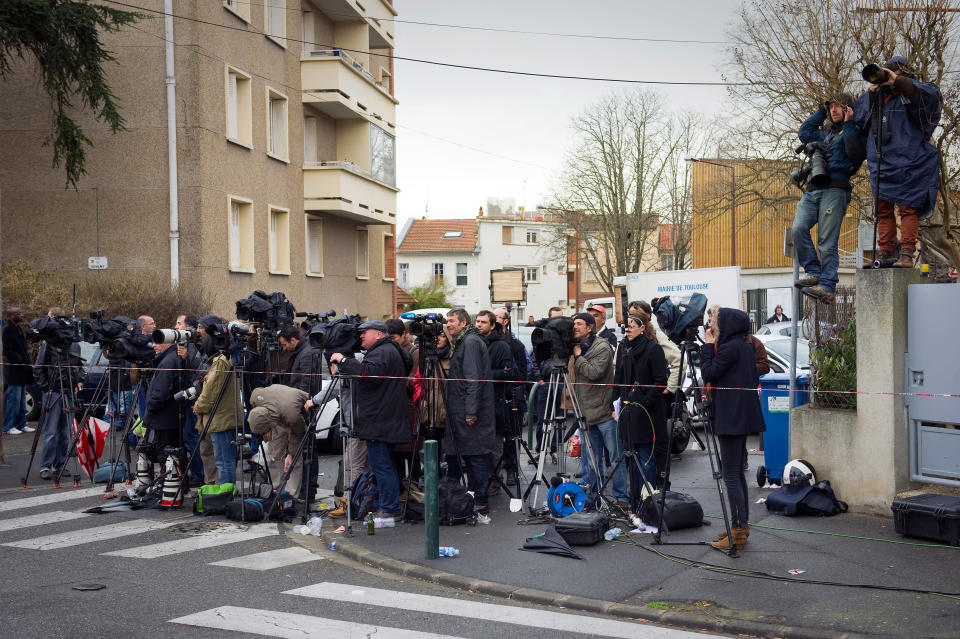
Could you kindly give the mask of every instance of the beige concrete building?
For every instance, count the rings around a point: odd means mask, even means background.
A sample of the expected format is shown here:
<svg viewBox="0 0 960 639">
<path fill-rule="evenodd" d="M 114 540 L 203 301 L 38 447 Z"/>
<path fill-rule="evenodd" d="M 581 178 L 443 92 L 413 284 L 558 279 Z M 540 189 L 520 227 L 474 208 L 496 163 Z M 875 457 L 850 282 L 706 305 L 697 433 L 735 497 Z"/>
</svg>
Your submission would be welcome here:
<svg viewBox="0 0 960 639">
<path fill-rule="evenodd" d="M 30 260 L 39 267 L 75 272 L 78 277 L 98 277 L 103 273 L 87 268 L 90 257 L 106 257 L 108 271 L 133 270 L 172 276 L 188 286 L 203 286 L 217 311 L 232 318 L 235 301 L 258 289 L 283 291 L 299 310 L 347 309 L 370 317 L 390 316 L 394 308 L 396 189 L 395 151 L 396 103 L 393 94 L 394 9 L 390 0 L 274 0 L 172 1 L 172 40 L 165 32 L 164 0 L 140 0 L 147 16 L 133 27 L 103 38 L 118 60 L 108 66 L 109 80 L 120 104 L 127 130 L 115 135 L 84 111 L 76 114 L 93 145 L 78 190 L 65 187 L 64 170 L 51 168 L 52 148 L 42 145 L 52 129 L 49 105 L 32 64 L 20 64 L 0 86 L 0 184 L 3 260 Z M 175 92 L 176 172 L 169 171 L 168 84 Z M 169 49 L 173 50 L 173 78 L 167 74 Z"/>
</svg>

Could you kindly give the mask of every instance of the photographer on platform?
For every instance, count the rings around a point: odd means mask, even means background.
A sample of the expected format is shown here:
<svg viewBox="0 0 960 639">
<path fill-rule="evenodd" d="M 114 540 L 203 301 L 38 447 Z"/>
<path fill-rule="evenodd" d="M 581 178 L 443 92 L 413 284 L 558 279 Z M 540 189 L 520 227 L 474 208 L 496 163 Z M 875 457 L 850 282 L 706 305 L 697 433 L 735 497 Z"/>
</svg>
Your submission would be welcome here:
<svg viewBox="0 0 960 639">
<path fill-rule="evenodd" d="M 367 321 L 359 326 L 361 346 L 366 351 L 362 361 L 347 357 L 342 353 L 334 353 L 329 357 L 331 365 L 338 365 L 343 375 L 354 377 L 352 391 L 356 397 L 353 419 L 354 436 L 366 441 L 367 459 L 376 480 L 379 492 L 378 509 L 373 517 L 394 517 L 400 515 L 398 474 L 392 458 L 392 451 L 395 444 L 409 441 L 410 434 L 407 407 L 406 377 L 411 373 L 412 359 L 387 333 L 386 323 L 379 321 Z"/>
<path fill-rule="evenodd" d="M 877 201 L 878 260 L 892 259 L 897 235 L 897 227 L 894 211 L 895 206 L 900 213 L 900 256 L 892 266 L 906 268 L 914 267 L 919 221 L 932 215 L 937 198 L 940 179 L 940 152 L 930 140 L 940 120 L 942 105 L 942 94 L 936 84 L 916 80 L 906 58 L 895 55 L 878 70 L 884 80 L 873 83 L 856 101 L 853 122 L 867 138 L 867 158 L 872 188 Z M 879 143 L 875 134 L 880 129 Z"/>
<path fill-rule="evenodd" d="M 261 436 L 267 444 L 266 458 L 271 480 L 277 488 L 282 473 L 291 471 L 284 489 L 293 495 L 297 495 L 301 484 L 302 463 L 295 463 L 293 456 L 299 449 L 306 430 L 304 406 L 309 397 L 306 392 L 283 384 L 276 384 L 263 388 L 256 388 L 251 393 L 250 400 L 251 408 L 248 414 L 248 422 L 252 432 Z"/>
<path fill-rule="evenodd" d="M 797 258 L 806 275 L 795 282 L 805 295 L 829 304 L 833 302 L 839 267 L 838 243 L 842 223 L 851 195 L 850 179 L 858 170 L 866 154 L 863 137 L 853 121 L 854 113 L 852 95 L 841 93 L 831 98 L 816 110 L 800 127 L 798 134 L 800 141 L 810 150 L 813 143 L 821 156 L 811 158 L 816 162 L 826 157 L 826 165 L 829 175 L 819 176 L 814 172 L 798 205 L 793 223 L 792 232 Z M 812 227 L 817 225 L 817 247 L 815 251 L 810 235 Z"/>
<path fill-rule="evenodd" d="M 747 339 L 750 333 L 750 320 L 744 311 L 716 306 L 711 309 L 711 325 L 705 329 L 704 344 L 701 348 L 701 372 L 704 382 L 712 384 L 713 428 L 717 438 L 723 477 L 731 513 L 731 533 L 738 548 L 745 546 L 749 533 L 749 514 L 747 486 L 744 471 L 746 460 L 746 440 L 748 436 L 765 430 L 759 397 L 756 391 L 759 382 L 754 349 Z M 730 540 L 723 536 L 712 544 L 716 549 L 727 550 L 730 546 Z"/>
<path fill-rule="evenodd" d="M 43 440 L 40 475 L 41 479 L 51 479 L 54 472 L 58 472 L 65 464 L 76 410 L 75 395 L 81 386 L 84 379 L 83 362 L 79 355 L 79 347 L 74 343 L 61 343 L 45 340 L 40 346 L 33 371 L 34 379 L 43 393 L 43 421 L 41 425 Z M 48 318 L 68 328 L 70 321 L 59 307 L 51 307 L 48 312 Z"/>
<path fill-rule="evenodd" d="M 492 375 L 488 351 L 482 339 L 470 322 L 470 316 L 463 308 L 448 311 L 446 325 L 452 339 L 453 354 L 450 363 L 447 398 L 447 425 L 444 441 L 444 448 L 451 478 L 459 479 L 464 469 L 460 469 L 459 458 L 463 458 L 468 478 L 468 489 L 474 493 L 475 511 L 483 513 L 489 512 L 488 488 L 491 470 L 488 456 L 497 451 L 493 391 L 490 380 Z"/>
<path fill-rule="evenodd" d="M 198 418 L 197 428 L 200 432 L 209 422 L 208 433 L 212 446 L 220 484 L 235 483 L 235 474 L 237 451 L 235 444 L 236 427 L 242 417 L 243 408 L 240 403 L 232 370 L 232 364 L 224 352 L 225 344 L 219 343 L 224 337 L 225 328 L 216 316 L 204 316 L 198 323 L 204 334 L 200 343 L 200 351 L 206 358 L 209 368 L 203 379 L 203 388 L 193 407 L 194 412 Z M 222 387 L 224 389 L 219 402 L 215 404 Z"/>
<path fill-rule="evenodd" d="M 591 506 L 597 498 L 605 476 L 604 450 L 612 467 L 619 461 L 622 452 L 617 434 L 617 425 L 612 415 L 612 404 L 614 372 L 613 351 L 608 340 L 595 336 L 596 323 L 591 313 L 583 312 L 574 316 L 573 327 L 573 354 L 569 363 L 570 381 L 580 405 L 585 431 L 581 434 L 588 437 L 593 458 L 585 451 L 581 452 L 582 479 L 586 487 L 587 504 Z M 612 482 L 614 498 L 622 508 L 629 509 L 629 494 L 627 486 L 625 469 L 621 466 L 616 469 Z M 596 383 L 602 386 L 589 386 Z"/>
</svg>

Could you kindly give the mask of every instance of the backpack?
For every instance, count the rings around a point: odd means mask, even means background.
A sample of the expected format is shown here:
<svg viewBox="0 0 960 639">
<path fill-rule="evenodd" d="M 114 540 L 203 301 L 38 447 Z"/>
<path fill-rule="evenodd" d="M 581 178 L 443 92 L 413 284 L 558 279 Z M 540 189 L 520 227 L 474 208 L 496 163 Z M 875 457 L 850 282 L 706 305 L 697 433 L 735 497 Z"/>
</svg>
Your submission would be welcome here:
<svg viewBox="0 0 960 639">
<path fill-rule="evenodd" d="M 224 514 L 226 518 L 234 521 L 253 522 L 262 521 L 265 517 L 266 510 L 263 500 L 258 498 L 247 498 L 243 500 L 236 500 L 228 502 L 224 509 Z"/>
<path fill-rule="evenodd" d="M 467 489 L 456 480 L 446 477 L 440 480 L 438 489 L 439 515 L 439 524 L 449 526 L 467 523 L 472 524 L 476 522 L 476 516 L 474 512 L 474 497 L 468 493 Z"/>
<path fill-rule="evenodd" d="M 219 485 L 204 485 L 198 488 L 196 497 L 193 506 L 193 512 L 196 514 L 211 515 L 218 515 L 223 514 L 228 503 L 232 501 L 236 492 L 234 483 L 227 483 Z"/>
<path fill-rule="evenodd" d="M 373 472 L 368 470 L 360 474 L 354 481 L 351 491 L 351 514 L 354 519 L 362 519 L 367 514 L 376 510 L 379 497 L 379 492 Z"/>
<path fill-rule="evenodd" d="M 815 486 L 803 485 L 798 487 L 784 486 L 775 490 L 769 494 L 765 502 L 768 510 L 774 514 L 787 516 L 802 515 L 831 516 L 848 511 L 848 507 L 846 503 L 837 499 L 828 480 L 818 482 Z"/>
</svg>

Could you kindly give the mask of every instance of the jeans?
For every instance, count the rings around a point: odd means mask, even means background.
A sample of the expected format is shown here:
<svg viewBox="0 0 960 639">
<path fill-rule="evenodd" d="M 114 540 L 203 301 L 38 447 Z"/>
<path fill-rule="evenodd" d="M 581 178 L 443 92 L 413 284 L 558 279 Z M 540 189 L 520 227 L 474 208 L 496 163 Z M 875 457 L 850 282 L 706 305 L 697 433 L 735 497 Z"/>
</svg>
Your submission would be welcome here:
<svg viewBox="0 0 960 639">
<path fill-rule="evenodd" d="M 487 493 L 489 486 L 491 472 L 488 457 L 484 455 L 462 455 L 466 468 L 468 490 L 474 493 L 474 500 L 477 507 L 486 508 L 490 502 Z M 463 475 L 457 456 L 451 454 L 447 459 L 449 476 L 457 480 Z"/>
<path fill-rule="evenodd" d="M 392 515 L 399 515 L 400 511 L 399 500 L 399 480 L 392 456 L 394 445 L 383 441 L 366 440 L 368 462 L 376 480 L 379 492 L 378 503 L 378 509 Z"/>
<path fill-rule="evenodd" d="M 851 195 L 849 191 L 839 188 L 825 188 L 806 192 L 798 203 L 792 229 L 797 258 L 806 275 L 818 277 L 820 286 L 834 293 L 838 280 L 838 242 L 842 223 Z M 817 225 L 817 247 L 815 251 L 810 235 L 812 227 Z"/>
<path fill-rule="evenodd" d="M 41 459 L 41 469 L 55 470 L 61 468 L 66 462 L 67 450 L 71 435 L 71 427 L 74 420 L 74 407 L 72 397 L 66 397 L 57 392 L 52 392 L 44 395 L 45 414 L 42 426 L 43 445 Z"/>
<path fill-rule="evenodd" d="M 235 483 L 236 453 L 236 449 L 233 443 L 235 433 L 233 429 L 224 431 L 209 433 L 213 447 L 218 473 L 218 483 L 222 485 L 228 483 Z"/>
<path fill-rule="evenodd" d="M 747 484 L 743 469 L 743 465 L 746 458 L 746 435 L 733 436 L 717 435 L 718 449 L 720 455 L 722 476 L 725 485 L 729 503 L 731 516 L 731 528 L 742 528 L 748 524 L 748 503 Z"/>
<path fill-rule="evenodd" d="M 14 428 L 21 430 L 26 426 L 26 386 L 20 385 L 7 385 L 5 392 L 5 414 L 3 426 L 3 431 L 8 432 Z"/>
<path fill-rule="evenodd" d="M 188 460 L 199 442 L 199 434 L 195 429 L 197 418 L 195 414 L 191 410 L 187 410 L 182 431 L 182 439 L 186 452 Z M 202 480 L 204 476 L 203 462 L 198 449 L 189 468 L 189 476 L 194 479 L 198 479 Z"/>
<path fill-rule="evenodd" d="M 608 454 L 611 465 L 616 465 L 621 455 L 620 441 L 617 432 L 617 425 L 615 419 L 610 419 L 604 422 L 587 427 L 585 431 L 581 431 L 581 435 L 587 434 L 593 455 L 592 459 L 585 446 L 581 446 L 581 463 L 583 483 L 587 485 L 586 494 L 587 502 L 590 503 L 596 499 L 603 482 L 601 478 L 606 477 L 604 458 L 604 450 Z M 627 477 L 624 466 L 620 465 L 616 470 L 612 479 L 613 488 L 612 492 L 615 500 L 625 502 L 629 502 L 629 494 L 627 486 Z M 599 466 L 600 477 L 594 471 L 594 461 Z"/>
</svg>

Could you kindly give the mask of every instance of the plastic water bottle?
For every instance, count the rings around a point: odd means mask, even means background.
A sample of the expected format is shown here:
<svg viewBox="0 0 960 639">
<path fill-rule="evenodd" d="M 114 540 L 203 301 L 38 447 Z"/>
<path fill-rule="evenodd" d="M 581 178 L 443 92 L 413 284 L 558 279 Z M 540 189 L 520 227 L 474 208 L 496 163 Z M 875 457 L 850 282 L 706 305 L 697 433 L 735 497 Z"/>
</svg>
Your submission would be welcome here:
<svg viewBox="0 0 960 639">
<path fill-rule="evenodd" d="M 395 518 L 391 517 L 386 517 L 382 518 L 374 518 L 374 528 L 391 528 L 395 527 Z"/>
<path fill-rule="evenodd" d="M 309 534 L 316 536 L 320 536 L 323 520 L 319 517 L 313 517 L 307 522 L 306 527 L 308 528 Z"/>
<path fill-rule="evenodd" d="M 299 525 L 292 528 L 293 532 L 303 535 L 307 535 L 311 534 L 309 527 L 305 525 Z"/>
<path fill-rule="evenodd" d="M 329 550 L 335 551 L 339 551 L 340 545 L 338 541 L 339 540 L 332 540 L 327 546 Z"/>
<path fill-rule="evenodd" d="M 460 551 L 456 548 L 448 546 L 440 546 L 439 549 L 439 556 L 444 557 L 455 557 L 459 555 Z"/>
<path fill-rule="evenodd" d="M 604 539 L 608 541 L 615 540 L 623 531 L 619 528 L 612 528 L 604 534 Z"/>
<path fill-rule="evenodd" d="M 374 519 L 372 513 L 368 513 L 364 521 L 366 526 L 368 535 L 375 535 L 375 524 Z"/>
<path fill-rule="evenodd" d="M 639 516 L 633 513 L 630 517 L 630 521 L 635 529 L 643 529 L 644 527 L 643 523 Z"/>
</svg>

